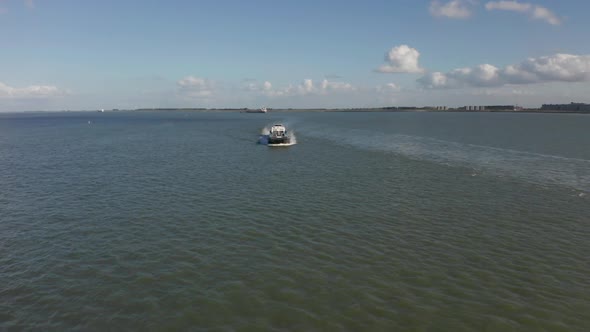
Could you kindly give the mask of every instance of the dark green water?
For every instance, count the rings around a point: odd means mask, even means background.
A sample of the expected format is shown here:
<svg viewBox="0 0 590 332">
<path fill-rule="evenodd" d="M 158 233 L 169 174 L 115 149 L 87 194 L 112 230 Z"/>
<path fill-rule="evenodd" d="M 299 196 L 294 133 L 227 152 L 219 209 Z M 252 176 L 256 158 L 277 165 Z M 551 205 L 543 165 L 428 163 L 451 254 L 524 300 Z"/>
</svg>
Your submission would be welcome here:
<svg viewBox="0 0 590 332">
<path fill-rule="evenodd" d="M 590 123 L 590 116 L 557 114 L 361 113 L 289 113 L 259 114 L 227 113 L 126 112 L 122 113 L 0 114 L 0 330 L 150 330 L 289 331 L 590 331 Z M 298 144 L 288 148 L 272 148 L 255 144 L 262 127 L 280 121 L 296 131 Z"/>
</svg>

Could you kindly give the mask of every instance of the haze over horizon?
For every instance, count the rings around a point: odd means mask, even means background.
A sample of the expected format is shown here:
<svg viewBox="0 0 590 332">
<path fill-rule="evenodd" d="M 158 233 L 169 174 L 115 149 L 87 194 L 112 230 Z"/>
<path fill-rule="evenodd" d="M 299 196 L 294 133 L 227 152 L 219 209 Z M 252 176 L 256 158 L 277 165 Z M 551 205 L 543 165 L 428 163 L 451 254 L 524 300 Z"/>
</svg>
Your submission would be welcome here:
<svg viewBox="0 0 590 332">
<path fill-rule="evenodd" d="M 395 1 L 375 0 L 360 2 L 336 1 L 250 1 L 177 1 L 171 2 L 117 1 L 83 2 L 68 0 L 0 0 L 0 92 L 0 111 L 161 107 L 254 108 L 265 106 L 275 108 L 332 108 L 439 105 L 449 106 L 507 104 L 537 107 L 544 103 L 590 102 L 590 46 L 587 42 L 589 2 L 580 0 L 564 1 L 497 1 L 473 0 Z"/>
</svg>

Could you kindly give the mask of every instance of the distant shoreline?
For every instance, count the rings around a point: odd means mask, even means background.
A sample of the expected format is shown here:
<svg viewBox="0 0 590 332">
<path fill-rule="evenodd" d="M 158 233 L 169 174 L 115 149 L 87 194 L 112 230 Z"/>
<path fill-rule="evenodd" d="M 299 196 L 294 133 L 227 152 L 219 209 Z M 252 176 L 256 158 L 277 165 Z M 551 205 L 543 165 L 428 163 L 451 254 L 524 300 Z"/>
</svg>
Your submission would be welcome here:
<svg viewBox="0 0 590 332">
<path fill-rule="evenodd" d="M 295 113 L 299 112 L 354 113 L 537 113 L 560 114 L 590 114 L 590 111 L 582 110 L 561 110 L 539 109 L 521 109 L 517 110 L 503 109 L 468 110 L 451 108 L 442 110 L 427 108 L 362 108 L 340 109 L 331 109 L 319 108 L 301 109 L 289 108 L 287 109 L 268 109 L 268 113 Z M 105 110 L 104 113 L 135 112 L 153 112 L 174 111 L 197 112 L 232 112 L 247 113 L 256 116 L 255 114 L 264 114 L 266 113 L 246 112 L 247 109 L 223 108 L 142 108 L 140 109 L 127 109 Z M 36 111 L 27 111 L 13 112 L 9 111 L 0 113 L 57 113 L 80 112 L 98 112 L 95 110 L 38 110 Z"/>
<path fill-rule="evenodd" d="M 375 110 L 368 109 L 364 110 L 334 110 L 330 112 L 416 112 L 439 113 L 565 113 L 586 114 L 590 114 L 590 112 L 586 111 L 557 110 L 526 109 L 518 110 L 461 110 L 457 109 L 437 110 L 427 109 L 405 110 L 385 110 L 377 109 Z"/>
<path fill-rule="evenodd" d="M 512 110 L 508 109 L 502 110 L 470 110 L 454 109 L 450 108 L 445 110 L 440 110 L 425 108 L 392 109 L 388 108 L 363 108 L 341 109 L 330 109 L 320 108 L 300 109 L 290 108 L 288 109 L 269 109 L 267 113 L 310 112 L 335 112 L 340 113 L 344 112 L 367 113 L 396 113 L 394 112 L 405 113 L 412 112 L 416 113 L 420 112 L 437 113 L 557 113 L 580 114 L 590 114 L 590 111 L 560 110 L 526 109 Z M 153 109 L 145 109 L 127 110 L 130 111 L 180 111 L 203 112 L 215 111 L 230 112 L 239 112 L 246 113 L 246 109 L 220 108 L 213 108 L 207 109 L 197 108 L 193 109 L 185 108 L 172 109 L 168 108 L 155 108 Z M 265 114 L 263 113 L 249 113 L 252 114 Z"/>
</svg>

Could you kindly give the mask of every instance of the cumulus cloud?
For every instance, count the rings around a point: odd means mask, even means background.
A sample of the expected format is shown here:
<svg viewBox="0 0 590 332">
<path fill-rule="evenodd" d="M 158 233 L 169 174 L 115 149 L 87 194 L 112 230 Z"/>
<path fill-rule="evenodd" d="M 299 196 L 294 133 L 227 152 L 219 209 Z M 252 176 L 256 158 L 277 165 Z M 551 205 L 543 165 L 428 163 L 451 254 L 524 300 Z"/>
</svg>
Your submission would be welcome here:
<svg viewBox="0 0 590 332">
<path fill-rule="evenodd" d="M 521 3 L 517 1 L 491 1 L 485 4 L 486 10 L 502 10 L 519 12 L 524 13 L 529 12 L 533 7 L 533 5 L 529 3 Z"/>
<path fill-rule="evenodd" d="M 343 82 L 335 82 L 329 81 L 325 78 L 321 83 L 320 93 L 338 92 L 351 91 L 356 89 L 349 83 Z"/>
<path fill-rule="evenodd" d="M 519 2 L 515 0 L 503 0 L 501 1 L 491 1 L 486 3 L 485 7 L 488 11 L 495 10 L 513 11 L 529 15 L 531 18 L 544 21 L 552 25 L 561 25 L 561 19 L 554 13 L 547 8 L 529 3 Z"/>
<path fill-rule="evenodd" d="M 448 88 L 449 86 L 447 75 L 441 72 L 431 72 L 420 78 L 416 81 L 425 88 L 433 89 L 444 88 Z"/>
<path fill-rule="evenodd" d="M 247 79 L 249 80 L 244 80 L 244 81 L 241 86 L 241 90 L 250 91 L 258 91 L 262 90 L 262 86 L 254 79 Z"/>
<path fill-rule="evenodd" d="M 384 93 L 392 93 L 399 92 L 401 89 L 397 84 L 393 83 L 388 83 L 386 84 L 377 86 L 376 88 L 377 92 Z"/>
<path fill-rule="evenodd" d="M 176 82 L 180 93 L 186 96 L 193 98 L 206 98 L 212 96 L 214 91 L 213 84 L 209 80 L 202 78 L 192 76 L 188 76 Z"/>
<path fill-rule="evenodd" d="M 4 83 L 0 82 L 0 99 L 25 99 L 46 98 L 57 97 L 66 95 L 69 91 L 61 89 L 55 86 L 43 85 L 33 85 L 21 88 L 12 87 Z"/>
<path fill-rule="evenodd" d="M 301 86 L 300 85 L 298 90 L 302 92 L 302 94 L 307 94 L 313 92 L 314 88 L 313 82 L 312 79 L 304 79 L 304 80 Z"/>
<path fill-rule="evenodd" d="M 296 86 L 290 85 L 286 88 L 275 91 L 277 95 L 301 95 L 320 94 L 325 95 L 325 94 L 349 91 L 356 89 L 350 84 L 345 82 L 338 82 L 330 81 L 326 79 L 322 80 L 319 84 L 314 84 L 313 79 L 304 79 L 302 83 Z"/>
<path fill-rule="evenodd" d="M 467 87 L 496 87 L 511 84 L 531 84 L 549 82 L 575 82 L 590 81 L 590 55 L 555 54 L 555 55 L 528 59 L 518 64 L 506 66 L 502 69 L 489 64 L 484 64 L 469 68 L 459 68 L 446 73 L 437 72 L 429 73 L 417 80 L 422 87 L 433 89 Z"/>
<path fill-rule="evenodd" d="M 399 45 L 401 46 L 393 47 L 385 56 L 385 60 L 387 63 L 379 67 L 376 71 L 382 73 L 421 73 L 425 70 L 419 66 L 419 61 L 420 53 L 417 49 L 409 47 L 408 45 Z"/>
<path fill-rule="evenodd" d="M 548 9 L 544 7 L 539 6 L 535 6 L 535 7 L 532 14 L 533 18 L 536 19 L 542 20 L 552 25 L 559 25 L 561 24 L 561 20 L 557 17 L 558 16 Z"/>
<path fill-rule="evenodd" d="M 330 81 L 326 79 L 322 80 L 319 84 L 314 84 L 313 79 L 305 79 L 301 84 L 295 87 L 291 85 L 285 90 L 285 94 L 294 95 L 299 95 L 320 94 L 324 95 L 326 94 L 343 92 L 352 91 L 356 88 L 349 83 L 334 81 Z"/>
<path fill-rule="evenodd" d="M 394 83 L 388 83 L 385 85 L 388 89 L 393 90 L 397 90 L 395 91 L 399 90 L 399 86 L 398 86 Z"/>
<path fill-rule="evenodd" d="M 266 94 L 272 92 L 273 90 L 273 86 L 271 82 L 267 81 L 260 83 L 254 79 L 249 79 L 242 85 L 241 90 L 243 90 L 251 92 L 262 92 Z"/>
<path fill-rule="evenodd" d="M 304 79 L 300 84 L 290 84 L 286 86 L 277 88 L 274 87 L 270 81 L 264 81 L 263 83 L 249 82 L 243 86 L 243 90 L 260 94 L 269 97 L 294 96 L 317 95 L 324 95 L 356 90 L 356 88 L 349 83 L 345 82 L 332 81 L 325 79 L 318 83 L 316 83 L 311 79 Z"/>
<path fill-rule="evenodd" d="M 432 16 L 438 17 L 442 17 L 456 19 L 463 19 L 471 17 L 472 13 L 470 5 L 472 5 L 472 1 L 460 0 L 455 0 L 449 1 L 444 4 L 437 0 L 433 0 L 430 5 L 429 10 Z"/>
</svg>

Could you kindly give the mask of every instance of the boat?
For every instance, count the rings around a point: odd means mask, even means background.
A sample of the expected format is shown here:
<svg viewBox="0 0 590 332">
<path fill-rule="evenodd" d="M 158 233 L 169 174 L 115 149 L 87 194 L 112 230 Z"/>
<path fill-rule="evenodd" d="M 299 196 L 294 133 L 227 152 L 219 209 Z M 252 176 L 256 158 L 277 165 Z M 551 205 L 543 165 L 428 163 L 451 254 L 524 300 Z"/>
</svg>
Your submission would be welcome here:
<svg viewBox="0 0 590 332">
<path fill-rule="evenodd" d="M 286 146 L 291 145 L 291 138 L 288 134 L 286 128 L 281 124 L 275 124 L 270 128 L 267 140 L 267 146 Z"/>
<path fill-rule="evenodd" d="M 251 110 L 249 109 L 244 112 L 249 113 L 267 113 L 267 109 L 268 108 L 264 107 L 257 110 L 252 109 L 254 110 Z"/>
</svg>

